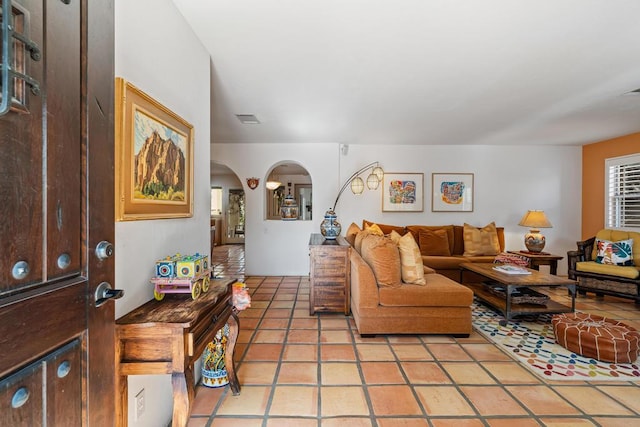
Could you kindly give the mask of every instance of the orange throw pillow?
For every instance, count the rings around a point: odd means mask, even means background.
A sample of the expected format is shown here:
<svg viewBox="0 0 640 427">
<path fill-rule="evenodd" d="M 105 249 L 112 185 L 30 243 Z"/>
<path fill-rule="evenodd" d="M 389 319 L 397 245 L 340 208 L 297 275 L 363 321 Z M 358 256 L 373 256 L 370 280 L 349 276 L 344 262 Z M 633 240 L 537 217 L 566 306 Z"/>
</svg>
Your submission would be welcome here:
<svg viewBox="0 0 640 427">
<path fill-rule="evenodd" d="M 362 257 L 372 269 L 379 287 L 391 287 L 396 288 L 402 285 L 400 253 L 398 247 L 390 238 L 381 236 L 369 235 L 362 240 L 361 253 Z"/>
<path fill-rule="evenodd" d="M 419 230 L 419 246 L 421 255 L 430 256 L 450 256 L 449 240 L 447 231 L 444 229 L 440 229 L 436 230 Z"/>
</svg>

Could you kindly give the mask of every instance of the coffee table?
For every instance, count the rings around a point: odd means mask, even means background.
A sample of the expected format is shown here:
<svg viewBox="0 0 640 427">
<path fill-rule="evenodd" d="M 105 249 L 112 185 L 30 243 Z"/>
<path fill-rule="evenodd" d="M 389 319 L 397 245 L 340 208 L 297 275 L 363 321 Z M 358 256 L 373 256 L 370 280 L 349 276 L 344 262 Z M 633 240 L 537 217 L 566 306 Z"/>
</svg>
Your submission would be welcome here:
<svg viewBox="0 0 640 427">
<path fill-rule="evenodd" d="M 522 275 L 510 274 L 497 271 L 492 268 L 501 264 L 489 263 L 462 263 L 460 282 L 472 289 L 477 297 L 482 301 L 502 313 L 506 319 L 499 322 L 503 327 L 515 316 L 520 315 L 563 313 L 575 311 L 576 282 L 572 280 L 531 269 L 527 269 L 531 274 Z M 549 299 L 545 304 L 517 303 L 512 303 L 512 295 L 517 289 L 522 287 L 532 289 L 551 286 L 555 287 L 559 286 L 567 288 L 571 297 L 571 307 L 565 305 Z M 480 283 L 464 283 L 464 271 L 472 271 L 487 279 Z M 499 288 L 505 288 L 505 297 L 497 295 L 489 288 Z"/>
</svg>

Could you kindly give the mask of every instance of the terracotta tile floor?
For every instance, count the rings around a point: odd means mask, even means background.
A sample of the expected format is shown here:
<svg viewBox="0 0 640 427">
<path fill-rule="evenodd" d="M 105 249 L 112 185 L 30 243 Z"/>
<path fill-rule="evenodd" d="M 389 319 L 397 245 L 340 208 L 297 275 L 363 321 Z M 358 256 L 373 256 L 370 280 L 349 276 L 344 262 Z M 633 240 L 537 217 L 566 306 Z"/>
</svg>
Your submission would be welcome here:
<svg viewBox="0 0 640 427">
<path fill-rule="evenodd" d="M 212 259 L 216 276 L 239 278 L 246 282 L 252 295 L 252 307 L 242 312 L 240 318 L 241 331 L 235 353 L 236 367 L 242 389 L 240 396 L 232 396 L 228 387 L 216 389 L 198 386 L 189 426 L 338 427 L 489 426 L 493 427 L 564 426 L 640 426 L 640 382 L 544 382 L 476 333 L 465 339 L 446 336 L 380 336 L 364 339 L 359 336 L 352 319 L 341 314 L 308 315 L 309 277 L 244 277 L 244 246 L 228 245 L 214 248 Z M 619 319 L 640 329 L 640 310 L 630 301 L 607 297 L 598 299 L 590 295 L 577 298 L 577 309 Z M 554 299 L 567 300 L 566 291 L 551 292 Z"/>
</svg>

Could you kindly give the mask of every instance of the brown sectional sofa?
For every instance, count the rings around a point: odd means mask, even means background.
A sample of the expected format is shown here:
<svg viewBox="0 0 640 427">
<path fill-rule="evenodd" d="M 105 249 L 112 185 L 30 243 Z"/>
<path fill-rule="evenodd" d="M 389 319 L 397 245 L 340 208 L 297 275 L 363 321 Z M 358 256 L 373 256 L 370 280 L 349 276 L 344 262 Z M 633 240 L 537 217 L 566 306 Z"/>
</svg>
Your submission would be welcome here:
<svg viewBox="0 0 640 427">
<path fill-rule="evenodd" d="M 463 234 L 465 226 L 457 225 L 429 226 L 423 225 L 396 226 L 377 223 L 384 234 L 389 234 L 393 229 L 401 235 L 407 232 L 411 232 L 419 246 L 423 255 L 423 264 L 433 269 L 438 273 L 458 282 L 460 279 L 460 264 L 467 262 L 493 262 L 495 258 L 495 254 L 489 255 L 477 255 L 467 256 L 463 255 L 465 251 Z M 421 243 L 420 235 L 421 231 L 427 231 L 436 232 L 443 229 L 447 234 L 448 240 L 448 255 L 424 255 L 430 252 L 427 248 L 422 247 L 426 244 L 424 238 Z M 500 248 L 499 253 L 503 252 L 505 248 L 504 227 L 496 227 L 497 235 Z M 474 273 L 470 272 L 465 272 L 464 277 L 464 282 L 478 282 L 483 279 Z M 364 220 L 362 228 L 365 228 L 375 223 L 370 221 Z M 443 253 L 447 252 L 445 249 Z"/>
<path fill-rule="evenodd" d="M 470 289 L 443 275 L 437 273 L 428 267 L 424 268 L 425 285 L 409 284 L 404 283 L 395 287 L 378 286 L 374 271 L 353 246 L 350 251 L 351 285 L 351 311 L 360 335 L 391 334 L 449 334 L 459 336 L 467 336 L 472 332 L 471 313 L 471 305 L 473 301 L 473 293 Z"/>
<path fill-rule="evenodd" d="M 468 336 L 472 331 L 471 316 L 471 306 L 473 299 L 473 293 L 470 289 L 436 273 L 425 274 L 426 285 L 403 284 L 400 288 L 379 288 L 372 270 L 353 247 L 350 254 L 351 268 L 351 311 L 359 333 L 363 335 L 388 334 L 450 334 L 458 336 Z"/>
</svg>

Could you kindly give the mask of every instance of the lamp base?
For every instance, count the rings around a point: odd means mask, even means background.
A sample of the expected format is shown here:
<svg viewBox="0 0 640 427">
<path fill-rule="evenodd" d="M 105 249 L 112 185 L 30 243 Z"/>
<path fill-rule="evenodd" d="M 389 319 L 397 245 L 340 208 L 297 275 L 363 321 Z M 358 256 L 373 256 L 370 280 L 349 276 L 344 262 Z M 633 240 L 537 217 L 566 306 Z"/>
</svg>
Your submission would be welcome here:
<svg viewBox="0 0 640 427">
<path fill-rule="evenodd" d="M 546 243 L 544 234 L 543 236 L 538 229 L 531 229 L 530 232 L 525 235 L 524 242 L 529 252 L 536 253 L 540 253 L 544 247 Z"/>
</svg>

